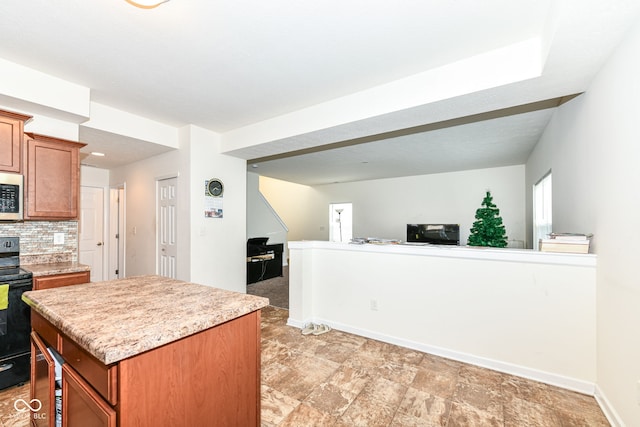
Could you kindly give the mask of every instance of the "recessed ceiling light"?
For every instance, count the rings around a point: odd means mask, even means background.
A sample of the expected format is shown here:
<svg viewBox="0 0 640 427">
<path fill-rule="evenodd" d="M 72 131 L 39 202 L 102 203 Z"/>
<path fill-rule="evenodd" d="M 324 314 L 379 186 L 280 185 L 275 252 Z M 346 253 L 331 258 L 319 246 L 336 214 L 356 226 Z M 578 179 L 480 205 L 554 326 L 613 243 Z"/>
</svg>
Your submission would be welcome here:
<svg viewBox="0 0 640 427">
<path fill-rule="evenodd" d="M 100 157 L 104 157 L 105 155 L 104 153 L 100 152 L 91 152 L 90 154 L 94 156 Z"/>
<path fill-rule="evenodd" d="M 251 167 L 255 169 L 256 168 L 258 168 L 258 165 L 256 164 L 252 164 L 252 166 Z"/>
<path fill-rule="evenodd" d="M 151 9 L 156 7 L 163 3 L 170 1 L 168 0 L 164 0 L 160 1 L 156 0 L 135 0 L 137 1 L 129 0 L 124 0 L 126 1 L 134 6 L 145 9 Z"/>
</svg>

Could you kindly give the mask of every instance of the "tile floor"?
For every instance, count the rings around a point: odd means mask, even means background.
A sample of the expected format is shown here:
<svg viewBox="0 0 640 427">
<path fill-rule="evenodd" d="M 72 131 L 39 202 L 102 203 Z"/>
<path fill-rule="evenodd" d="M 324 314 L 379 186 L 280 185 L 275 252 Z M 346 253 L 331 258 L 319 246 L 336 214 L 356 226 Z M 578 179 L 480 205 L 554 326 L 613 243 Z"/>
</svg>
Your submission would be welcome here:
<svg viewBox="0 0 640 427">
<path fill-rule="evenodd" d="M 266 307 L 263 311 L 262 334 L 262 426 L 322 426 L 403 426 L 507 426 L 511 427 L 534 426 L 610 426 L 594 398 L 555 387 L 334 330 L 320 336 L 302 336 L 299 329 L 286 326 L 288 310 Z"/>
<path fill-rule="evenodd" d="M 0 427 L 29 427 L 29 412 L 18 412 L 14 407 L 15 399 L 24 399 L 25 401 L 29 401 L 29 384 L 26 385 L 12 388 L 6 390 L 0 391 Z M 19 405 L 18 405 L 21 410 L 23 408 Z"/>
<path fill-rule="evenodd" d="M 302 336 L 297 328 L 286 326 L 288 310 L 269 307 L 263 309 L 262 336 L 262 427 L 381 426 L 466 426 L 544 427 L 549 426 L 610 426 L 593 398 L 547 385 L 334 330 L 321 336 Z M 19 397 L 28 398 L 28 385 L 0 392 L 0 427 L 28 427 L 28 417 L 16 412 L 12 403 Z"/>
</svg>

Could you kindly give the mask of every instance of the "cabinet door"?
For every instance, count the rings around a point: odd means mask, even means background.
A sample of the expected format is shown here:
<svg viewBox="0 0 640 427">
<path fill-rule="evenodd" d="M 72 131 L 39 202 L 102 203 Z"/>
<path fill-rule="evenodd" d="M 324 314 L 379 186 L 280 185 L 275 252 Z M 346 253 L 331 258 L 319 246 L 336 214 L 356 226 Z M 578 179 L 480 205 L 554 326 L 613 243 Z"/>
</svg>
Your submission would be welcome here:
<svg viewBox="0 0 640 427">
<path fill-rule="evenodd" d="M 38 135 L 28 134 L 30 138 L 26 142 L 26 161 L 25 174 L 26 178 L 25 205 L 25 218 L 32 219 L 77 219 L 78 214 L 79 188 L 79 150 L 84 144 Z"/>
<path fill-rule="evenodd" d="M 31 381 L 30 385 L 32 402 L 36 399 L 40 402 L 41 406 L 39 410 L 32 412 L 32 424 L 36 427 L 54 427 L 55 423 L 55 365 L 53 359 L 46 349 L 46 345 L 35 332 L 31 332 Z"/>
<path fill-rule="evenodd" d="M 21 172 L 21 156 L 24 122 L 32 117 L 0 110 L 0 171 L 19 173 Z"/>
<path fill-rule="evenodd" d="M 65 363 L 62 368 L 62 387 L 63 391 L 62 400 L 62 417 L 63 427 L 116 427 L 116 412 L 71 368 Z"/>
</svg>

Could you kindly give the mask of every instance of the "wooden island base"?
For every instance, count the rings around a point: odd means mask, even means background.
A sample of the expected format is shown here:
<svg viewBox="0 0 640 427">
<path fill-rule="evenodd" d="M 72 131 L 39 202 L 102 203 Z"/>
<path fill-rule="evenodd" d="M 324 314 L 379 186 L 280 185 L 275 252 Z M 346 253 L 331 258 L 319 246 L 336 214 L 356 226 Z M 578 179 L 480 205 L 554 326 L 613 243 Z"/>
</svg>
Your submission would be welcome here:
<svg viewBox="0 0 640 427">
<path fill-rule="evenodd" d="M 118 426 L 122 427 L 143 426 L 260 426 L 260 310 L 255 311 L 208 329 L 109 365 L 104 364 L 81 348 L 36 312 L 32 310 L 32 372 L 31 397 L 44 403 L 42 409 L 33 415 L 33 426 L 55 426 L 54 369 L 53 360 L 44 346 L 53 347 L 65 361 L 62 373 L 63 392 L 62 411 L 65 427 Z"/>
</svg>

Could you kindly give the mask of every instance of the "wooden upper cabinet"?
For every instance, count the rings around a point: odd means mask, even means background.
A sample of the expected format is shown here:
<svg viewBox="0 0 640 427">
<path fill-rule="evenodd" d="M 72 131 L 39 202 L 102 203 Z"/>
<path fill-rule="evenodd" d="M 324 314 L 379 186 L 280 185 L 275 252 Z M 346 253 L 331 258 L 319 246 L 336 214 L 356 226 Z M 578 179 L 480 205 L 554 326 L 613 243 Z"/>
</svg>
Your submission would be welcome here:
<svg viewBox="0 0 640 427">
<path fill-rule="evenodd" d="M 77 219 L 79 207 L 80 156 L 79 151 L 85 144 L 42 135 L 26 133 L 24 164 L 23 172 L 25 176 L 25 219 L 39 220 L 50 219 L 54 220 Z"/>
<path fill-rule="evenodd" d="M 30 120 L 31 116 L 24 115 L 7 111 L 0 110 L 0 171 L 16 173 L 20 173 L 22 166 L 21 158 L 23 137 L 24 127 L 24 123 Z"/>
</svg>

